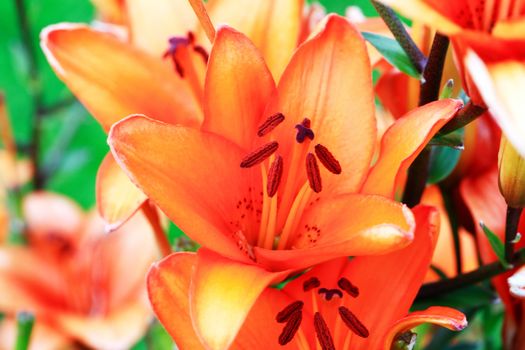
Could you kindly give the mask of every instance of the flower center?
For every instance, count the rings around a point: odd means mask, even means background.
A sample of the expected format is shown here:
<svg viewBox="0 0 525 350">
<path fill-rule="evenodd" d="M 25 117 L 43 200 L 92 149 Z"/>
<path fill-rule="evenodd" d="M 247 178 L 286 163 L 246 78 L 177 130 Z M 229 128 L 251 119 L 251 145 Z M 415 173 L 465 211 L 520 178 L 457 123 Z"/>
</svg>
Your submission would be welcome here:
<svg viewBox="0 0 525 350">
<path fill-rule="evenodd" d="M 179 36 L 171 37 L 168 42 L 168 47 L 163 56 L 163 58 L 171 58 L 175 70 L 179 76 L 187 81 L 197 101 L 201 101 L 204 95 L 203 88 L 204 77 L 198 72 L 200 71 L 204 72 L 204 68 L 199 70 L 196 65 L 201 64 L 205 67 L 208 61 L 209 56 L 205 48 L 196 44 L 194 35 L 191 31 L 185 36 Z M 196 56 L 200 56 L 202 63 L 198 62 L 199 61 Z"/>
<path fill-rule="evenodd" d="M 313 324 L 317 339 L 319 344 L 310 346 L 301 327 L 303 315 L 304 302 L 299 300 L 293 302 L 287 306 L 276 315 L 276 322 L 285 324 L 277 342 L 283 346 L 295 340 L 299 349 L 306 350 L 320 346 L 322 350 L 336 350 L 335 344 L 343 344 L 342 349 L 347 349 L 351 334 L 354 334 L 365 339 L 370 335 L 367 327 L 363 325 L 356 315 L 349 310 L 344 304 L 347 296 L 354 298 L 358 297 L 360 290 L 344 277 L 340 278 L 338 282 L 338 288 L 330 288 L 320 287 L 321 283 L 317 277 L 313 277 L 303 282 L 303 291 L 312 297 Z M 332 332 L 323 316 L 322 307 L 330 308 L 334 307 L 333 302 L 338 309 L 338 317 L 335 322 Z M 345 335 L 341 330 L 341 324 L 345 325 L 349 331 Z"/>
<path fill-rule="evenodd" d="M 339 175 L 342 171 L 340 164 L 326 146 L 318 144 L 311 149 L 310 144 L 315 138 L 315 134 L 311 127 L 311 121 L 307 118 L 295 126 L 296 131 L 295 138 L 291 151 L 291 158 L 288 163 L 287 176 L 283 178 L 285 164 L 282 155 L 278 154 L 279 142 L 273 139 L 271 132 L 285 120 L 285 116 L 281 113 L 277 113 L 268 117 L 260 126 L 257 131 L 258 137 L 270 137 L 269 141 L 248 154 L 243 158 L 240 164 L 241 168 L 250 168 L 257 165 L 261 166 L 264 190 L 262 211 L 257 246 L 269 249 L 289 249 L 294 241 L 300 220 L 312 194 L 321 192 L 323 188 L 321 174 L 318 161 L 330 172 Z M 298 187 L 297 180 L 300 176 L 301 167 L 305 171 L 307 180 L 302 186 Z M 316 233 L 320 234 L 319 228 Z"/>
</svg>

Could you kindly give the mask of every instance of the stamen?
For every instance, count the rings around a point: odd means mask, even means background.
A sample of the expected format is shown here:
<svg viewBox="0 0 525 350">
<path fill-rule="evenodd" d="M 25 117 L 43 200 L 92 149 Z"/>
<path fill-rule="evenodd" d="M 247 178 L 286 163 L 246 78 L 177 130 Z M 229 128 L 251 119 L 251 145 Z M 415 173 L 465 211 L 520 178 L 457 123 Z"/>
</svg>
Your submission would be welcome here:
<svg viewBox="0 0 525 350">
<path fill-rule="evenodd" d="M 278 148 L 278 142 L 273 141 L 262 146 L 248 155 L 242 160 L 240 164 L 241 168 L 248 168 L 258 164 L 263 161 L 275 152 Z"/>
<path fill-rule="evenodd" d="M 320 161 L 329 172 L 336 174 L 340 174 L 342 171 L 340 164 L 326 147 L 318 143 L 315 147 L 315 153 Z"/>
<path fill-rule="evenodd" d="M 283 323 L 288 321 L 293 314 L 297 312 L 301 312 L 304 305 L 304 301 L 297 301 L 293 302 L 287 306 L 277 314 L 276 319 L 277 323 Z"/>
<path fill-rule="evenodd" d="M 343 277 L 339 279 L 338 284 L 339 287 L 350 295 L 355 298 L 359 295 L 359 288 L 354 285 L 347 279 Z"/>
<path fill-rule="evenodd" d="M 284 327 L 279 337 L 278 341 L 280 345 L 285 345 L 291 341 L 298 330 L 300 326 L 302 319 L 302 312 L 296 312 L 294 313 L 293 313 L 288 321 Z"/>
<path fill-rule="evenodd" d="M 205 64 L 206 63 L 207 63 L 209 59 L 209 54 L 205 48 L 199 45 L 195 45 L 197 46 L 194 46 L 194 51 L 200 55 L 203 59 Z"/>
<path fill-rule="evenodd" d="M 317 335 L 317 338 L 323 350 L 335 350 L 335 346 L 331 335 L 328 327 L 325 321 L 320 313 L 316 312 L 314 316 L 314 328 Z"/>
<path fill-rule="evenodd" d="M 366 339 L 369 335 L 369 331 L 349 309 L 343 306 L 339 307 L 339 313 L 343 321 L 349 329 L 357 335 Z"/>
<path fill-rule="evenodd" d="M 282 175 L 283 171 L 283 160 L 281 155 L 277 155 L 270 168 L 268 174 L 267 193 L 270 198 L 274 196 L 278 189 Z"/>
<path fill-rule="evenodd" d="M 261 137 L 269 133 L 270 132 L 282 122 L 283 122 L 285 118 L 283 114 L 279 112 L 270 116 L 264 123 L 259 126 L 257 133 L 258 136 Z"/>
<path fill-rule="evenodd" d="M 315 157 L 313 153 L 308 153 L 306 157 L 306 169 L 307 175 L 309 182 L 309 184 L 312 190 L 317 193 L 321 192 L 322 188 L 322 184 L 321 179 L 319 168 Z"/>
<path fill-rule="evenodd" d="M 311 277 L 311 278 L 303 282 L 303 291 L 306 292 L 312 289 L 316 288 L 320 286 L 320 282 L 318 278 L 314 277 Z"/>
<path fill-rule="evenodd" d="M 309 119 L 305 118 L 302 122 L 301 124 L 297 124 L 295 127 L 297 130 L 296 141 L 299 143 L 303 143 L 306 138 L 308 138 L 313 141 L 315 135 L 314 134 L 314 133 L 310 128 L 311 123 Z"/>
<path fill-rule="evenodd" d="M 336 295 L 340 297 L 341 298 L 343 297 L 343 293 L 338 289 L 334 289 L 320 288 L 318 292 L 319 295 L 323 295 L 324 293 L 324 298 L 328 301 L 329 301 Z"/>
</svg>

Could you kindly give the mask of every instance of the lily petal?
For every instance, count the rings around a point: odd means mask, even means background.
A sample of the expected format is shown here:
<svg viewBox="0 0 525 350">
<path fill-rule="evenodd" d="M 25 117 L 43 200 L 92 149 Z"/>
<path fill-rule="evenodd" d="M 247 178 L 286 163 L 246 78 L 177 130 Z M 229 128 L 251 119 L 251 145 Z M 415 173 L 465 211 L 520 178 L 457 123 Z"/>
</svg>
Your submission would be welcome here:
<svg viewBox="0 0 525 350">
<path fill-rule="evenodd" d="M 380 195 L 392 198 L 394 197 L 395 187 L 399 180 L 399 176 L 405 173 L 409 166 L 430 140 L 445 123 L 452 118 L 462 105 L 462 101 L 447 99 L 430 103 L 414 110 L 401 118 L 387 130 L 383 137 L 381 147 L 379 158 L 375 166 L 371 169 L 361 192 Z"/>
<path fill-rule="evenodd" d="M 287 119 L 274 131 L 281 135 L 275 137 L 284 141 L 280 148 L 285 162 L 292 157 L 287 154 L 297 143 L 295 137 L 296 132 L 295 125 L 301 123 L 304 118 L 309 118 L 315 135 L 314 143 L 324 144 L 337 159 L 342 166 L 342 174 L 337 176 L 325 176 L 323 187 L 330 187 L 338 193 L 346 193 L 355 192 L 363 181 L 371 161 L 376 140 L 376 123 L 374 113 L 374 100 L 371 76 L 371 68 L 364 40 L 356 29 L 343 17 L 330 14 L 321 25 L 317 34 L 306 41 L 298 48 L 287 67 L 278 85 L 278 93 L 267 108 L 266 116 L 280 111 Z M 301 171 L 296 181 L 297 189 L 304 184 L 306 177 Z M 285 170 L 284 178 L 288 177 Z"/>
<path fill-rule="evenodd" d="M 522 102 L 524 97 L 525 85 L 525 65 L 522 60 L 525 59 L 525 50 L 521 56 L 521 60 L 515 59 L 511 57 L 502 58 L 502 62 L 483 62 L 481 58 L 472 51 L 468 51 L 465 59 L 465 63 L 470 75 L 483 99 L 489 108 L 492 115 L 507 137 L 521 155 L 525 157 L 525 139 L 522 137 L 525 132 L 525 120 L 523 117 L 523 107 Z"/>
<path fill-rule="evenodd" d="M 413 312 L 396 322 L 389 331 L 385 338 L 384 345 L 385 350 L 391 349 L 391 346 L 395 339 L 396 335 L 407 331 L 423 323 L 429 323 L 436 324 L 454 331 L 460 331 L 467 327 L 468 323 L 464 314 L 454 309 L 446 307 L 431 307 L 425 310 Z"/>
<path fill-rule="evenodd" d="M 228 348 L 236 336 L 251 308 L 265 288 L 271 283 L 286 276 L 289 272 L 272 273 L 260 268 L 256 265 L 247 265 L 230 260 L 205 249 L 200 249 L 197 255 L 197 259 L 190 289 L 190 309 L 195 328 L 203 341 L 210 349 L 216 350 Z"/>
<path fill-rule="evenodd" d="M 402 204 L 377 196 L 368 196 L 356 194 L 347 194 L 314 204 L 304 215 L 298 226 L 298 234 L 292 244 L 292 250 L 269 250 L 255 247 L 257 261 L 271 268 L 303 268 L 341 256 L 353 256 L 383 254 L 393 250 L 402 248 L 412 241 L 414 229 L 414 217 L 410 210 Z"/>
<path fill-rule="evenodd" d="M 168 217 L 193 239 L 199 243 L 214 247 L 216 251 L 226 256 L 250 262 L 250 258 L 238 248 L 233 237 L 235 230 L 225 217 L 240 221 L 248 219 L 249 213 L 244 215 L 236 205 L 250 194 L 251 178 L 239 167 L 244 152 L 234 144 L 219 136 L 180 126 L 175 126 L 152 120 L 142 116 L 131 116 L 112 127 L 108 140 L 114 156 L 134 183 L 165 212 Z M 253 188 L 254 193 L 260 193 L 259 189 Z M 261 176 L 254 173 L 254 177 Z"/>
<path fill-rule="evenodd" d="M 111 153 L 108 153 L 100 166 L 97 174 L 96 189 L 98 211 L 108 224 L 108 230 L 112 230 L 117 228 L 130 218 L 138 209 L 146 199 L 146 195 L 133 184 L 114 159 Z"/>
<path fill-rule="evenodd" d="M 259 124 L 268 100 L 275 89 L 274 81 L 260 53 L 250 40 L 241 33 L 226 26 L 217 31 L 213 48 L 210 55 L 205 85 L 205 120 L 202 129 L 224 136 L 246 149 L 250 149 L 254 142 Z"/>
<path fill-rule="evenodd" d="M 80 228 L 84 221 L 84 215 L 80 207 L 74 202 L 67 197 L 56 194 L 45 192 L 33 192 L 25 197 L 22 206 L 23 214 L 32 239 L 47 239 L 49 234 L 53 234 L 54 238 L 58 238 L 75 243 L 81 239 L 82 232 Z"/>
<path fill-rule="evenodd" d="M 304 0 L 209 0 L 208 7 L 210 16 L 216 24 L 225 23 L 246 34 L 254 43 L 263 55 L 275 78 L 279 78 L 298 43 L 303 4 Z"/>
<path fill-rule="evenodd" d="M 412 244 L 403 249 L 381 256 L 374 256 L 356 257 L 348 267 L 344 274 L 354 285 L 358 286 L 360 293 L 358 298 L 350 299 L 347 306 L 356 314 L 364 325 L 368 327 L 371 334 L 386 334 L 393 323 L 406 315 L 419 289 L 429 267 L 434 248 L 436 237 L 439 231 L 439 216 L 436 210 L 431 207 L 419 206 L 413 209 L 416 219 L 416 227 L 415 238 Z M 363 339 L 352 335 L 349 344 L 349 349 L 378 349 L 383 342 L 380 336 Z"/>
<path fill-rule="evenodd" d="M 54 315 L 53 322 L 60 328 L 73 337 L 81 341 L 82 343 L 98 349 L 129 349 L 133 344 L 137 342 L 144 333 L 152 319 L 150 308 L 145 300 L 141 300 L 136 302 L 130 303 L 106 315 L 98 317 L 94 316 L 90 317 L 80 316 L 76 314 L 58 313 Z"/>
<path fill-rule="evenodd" d="M 86 26 L 70 24 L 60 24 L 47 27 L 41 34 L 41 45 L 51 65 L 57 74 L 83 103 L 107 131 L 113 123 L 132 113 L 146 113 L 162 121 L 197 127 L 202 123 L 202 113 L 197 99 L 193 96 L 189 87 L 168 65 L 120 41 L 111 35 L 93 30 Z"/>
<path fill-rule="evenodd" d="M 152 266 L 148 274 L 147 280 L 149 299 L 156 315 L 180 349 L 204 349 L 192 326 L 192 322 L 189 311 L 189 292 L 191 275 L 197 258 L 195 253 L 182 252 L 172 254 Z"/>
<path fill-rule="evenodd" d="M 192 30 L 196 24 L 196 18 L 192 9 L 187 0 L 156 0 L 153 6 L 149 0 L 126 0 L 126 6 L 129 16 L 130 36 L 134 45 L 141 48 L 155 56 L 160 58 L 167 48 L 169 38 L 178 35 L 186 35 L 188 31 Z"/>
</svg>

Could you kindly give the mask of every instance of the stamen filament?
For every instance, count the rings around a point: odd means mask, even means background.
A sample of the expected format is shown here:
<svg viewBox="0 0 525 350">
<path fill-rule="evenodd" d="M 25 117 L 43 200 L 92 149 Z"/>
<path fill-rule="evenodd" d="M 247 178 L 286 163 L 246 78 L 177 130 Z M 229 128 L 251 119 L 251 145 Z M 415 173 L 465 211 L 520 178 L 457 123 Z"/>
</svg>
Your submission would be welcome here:
<svg viewBox="0 0 525 350">
<path fill-rule="evenodd" d="M 310 197 L 311 191 L 309 187 L 308 182 L 305 182 L 296 197 L 291 207 L 279 240 L 278 249 L 286 249 L 288 242 L 293 242 L 294 237 L 290 237 L 297 227 L 303 211 L 307 204 Z"/>
<path fill-rule="evenodd" d="M 188 0 L 195 13 L 201 24 L 207 36 L 209 41 L 213 44 L 216 32 L 214 27 L 209 16 L 202 0 Z"/>
<path fill-rule="evenodd" d="M 202 103 L 204 96 L 204 88 L 203 84 L 204 80 L 204 77 L 200 77 L 194 64 L 194 61 L 189 52 L 189 48 L 181 48 L 179 53 L 182 62 L 187 62 L 187 65 L 184 65 L 184 78 L 188 83 L 195 97 L 201 106 L 203 105 Z"/>
<path fill-rule="evenodd" d="M 270 200 L 270 210 L 268 220 L 268 225 L 266 231 L 266 235 L 265 239 L 264 248 L 268 249 L 272 249 L 275 237 L 276 228 L 277 206 L 277 196 L 273 196 Z"/>
<path fill-rule="evenodd" d="M 263 203 L 261 217 L 257 247 L 263 247 L 265 242 L 267 226 L 268 226 L 268 221 L 270 209 L 270 204 L 271 198 L 263 191 Z M 267 175 L 266 168 L 263 162 L 261 165 L 261 175 L 263 183 L 262 189 L 267 188 Z"/>
</svg>

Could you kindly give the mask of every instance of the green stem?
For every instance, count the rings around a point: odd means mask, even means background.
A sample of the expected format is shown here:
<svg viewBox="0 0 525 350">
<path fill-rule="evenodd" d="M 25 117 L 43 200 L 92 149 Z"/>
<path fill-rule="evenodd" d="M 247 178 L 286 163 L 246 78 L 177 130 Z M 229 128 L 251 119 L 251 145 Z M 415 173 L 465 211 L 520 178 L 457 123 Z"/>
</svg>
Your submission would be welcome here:
<svg viewBox="0 0 525 350">
<path fill-rule="evenodd" d="M 41 170 L 40 161 L 40 138 L 42 128 L 41 123 L 41 115 L 39 112 L 42 108 L 42 97 L 41 84 L 38 70 L 37 59 L 37 53 L 36 48 L 33 44 L 31 30 L 24 0 L 15 0 L 15 4 L 17 12 L 19 28 L 23 46 L 29 61 L 29 75 L 30 83 L 29 88 L 31 89 L 34 109 L 33 116 L 33 128 L 32 143 L 30 149 L 30 153 L 34 168 L 34 174 L 33 181 L 35 189 L 42 189 L 44 182 L 44 177 Z"/>
<path fill-rule="evenodd" d="M 384 21 L 396 39 L 407 55 L 418 72 L 422 73 L 426 64 L 427 59 L 415 43 L 394 11 L 387 6 L 377 1 L 371 0 L 372 4 Z"/>
<path fill-rule="evenodd" d="M 514 208 L 509 206 L 507 209 L 506 219 L 505 238 L 505 259 L 508 263 L 512 264 L 514 261 L 510 260 L 513 256 L 514 249 L 514 245 L 513 241 L 516 237 L 517 232 L 521 214 L 523 209 L 521 208 Z"/>
<path fill-rule="evenodd" d="M 421 106 L 438 99 L 443 68 L 449 43 L 449 38 L 436 32 L 433 42 L 428 60 L 423 73 L 423 81 L 420 87 L 419 106 Z M 418 156 L 409 169 L 405 190 L 402 201 L 410 207 L 414 207 L 415 205 L 419 204 L 427 182 L 429 171 L 430 153 L 430 149 L 425 148 Z"/>
<path fill-rule="evenodd" d="M 439 97 L 439 93 L 441 85 L 441 81 L 444 65 L 449 44 L 449 40 L 447 36 L 442 35 L 436 32 L 432 45 L 427 64 L 424 70 L 423 77 L 424 81 L 421 84 L 419 102 L 419 106 L 422 106 L 430 102 L 436 101 Z"/>
<path fill-rule="evenodd" d="M 450 279 L 424 284 L 420 289 L 416 298 L 419 300 L 427 299 L 449 293 L 467 286 L 472 285 L 491 278 L 510 270 L 512 268 L 506 268 L 498 261 L 482 266 L 473 271 Z M 525 248 L 513 254 L 512 260 L 515 268 L 525 264 Z"/>
<path fill-rule="evenodd" d="M 463 127 L 472 122 L 485 113 L 487 109 L 485 107 L 477 105 L 470 101 L 459 111 L 458 111 L 457 115 L 449 121 L 440 129 L 439 133 L 443 135 L 450 133 L 454 131 Z"/>
<path fill-rule="evenodd" d="M 28 349 L 30 341 L 31 334 L 33 329 L 35 319 L 32 313 L 24 312 L 19 312 L 17 315 L 17 335 L 14 350 L 24 350 Z"/>
</svg>

